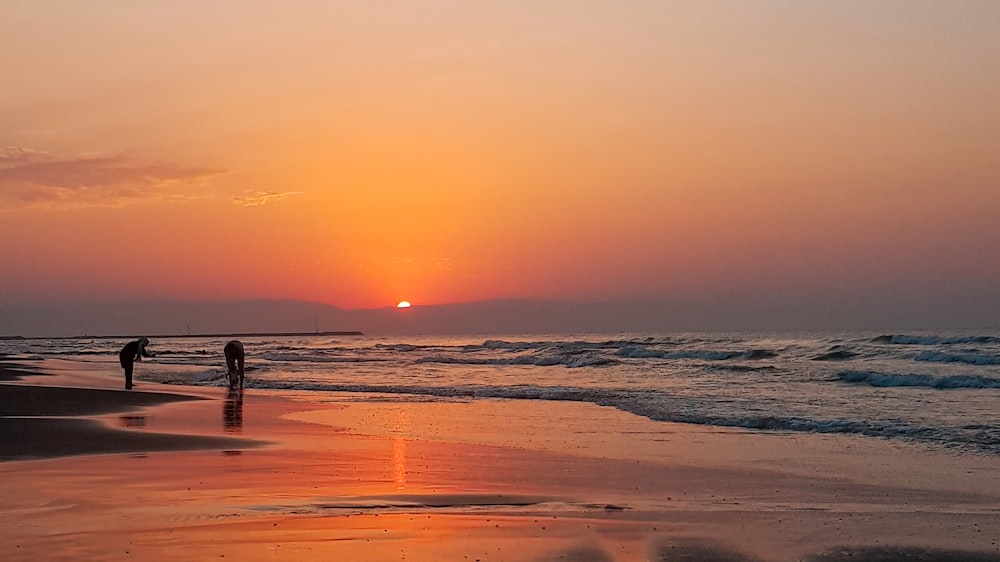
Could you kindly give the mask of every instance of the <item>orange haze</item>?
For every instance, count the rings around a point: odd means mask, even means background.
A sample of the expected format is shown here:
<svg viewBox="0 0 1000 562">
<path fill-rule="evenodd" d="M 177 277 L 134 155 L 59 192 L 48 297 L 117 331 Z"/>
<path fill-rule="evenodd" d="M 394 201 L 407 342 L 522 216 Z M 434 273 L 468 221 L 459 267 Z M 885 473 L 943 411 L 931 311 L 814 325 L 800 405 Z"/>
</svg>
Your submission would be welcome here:
<svg viewBox="0 0 1000 562">
<path fill-rule="evenodd" d="M 996 302 L 1000 275 L 1000 103 L 1000 7 L 990 2 L 751 3 L 733 0 L 697 3 L 460 1 L 285 3 L 12 3 L 0 18 L 0 70 L 7 86 L 0 102 L 0 210 L 0 253 L 4 261 L 0 302 L 177 299 L 301 298 L 352 308 L 392 306 L 402 299 L 431 304 L 520 297 L 596 301 L 797 295 L 847 299 L 904 293 L 926 299 L 961 291 Z"/>
</svg>

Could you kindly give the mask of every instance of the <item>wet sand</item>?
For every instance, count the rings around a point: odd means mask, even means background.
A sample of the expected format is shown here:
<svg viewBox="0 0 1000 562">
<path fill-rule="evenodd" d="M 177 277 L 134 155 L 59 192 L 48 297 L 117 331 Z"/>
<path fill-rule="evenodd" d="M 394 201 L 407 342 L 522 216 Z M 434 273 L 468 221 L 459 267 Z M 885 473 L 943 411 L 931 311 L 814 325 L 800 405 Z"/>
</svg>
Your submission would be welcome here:
<svg viewBox="0 0 1000 562">
<path fill-rule="evenodd" d="M 0 481 L 0 560 L 343 560 L 480 561 L 799 560 L 1000 560 L 1000 463 L 990 458 L 932 451 L 885 441 L 832 435 L 760 434 L 656 422 L 607 408 L 568 402 L 386 400 L 380 396 L 330 395 L 324 404 L 304 395 L 143 384 L 131 392 L 119 391 L 120 373 L 17 377 L 0 370 Z"/>
</svg>

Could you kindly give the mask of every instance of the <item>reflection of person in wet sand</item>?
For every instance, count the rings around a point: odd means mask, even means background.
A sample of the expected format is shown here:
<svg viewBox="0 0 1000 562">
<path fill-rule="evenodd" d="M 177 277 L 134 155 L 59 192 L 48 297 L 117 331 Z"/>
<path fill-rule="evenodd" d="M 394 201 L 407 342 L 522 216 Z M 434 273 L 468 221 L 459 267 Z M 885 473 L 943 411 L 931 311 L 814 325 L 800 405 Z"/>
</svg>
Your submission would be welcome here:
<svg viewBox="0 0 1000 562">
<path fill-rule="evenodd" d="M 223 419 L 224 431 L 231 433 L 237 433 L 241 432 L 243 423 L 243 392 L 241 388 L 231 388 L 227 390 L 226 398 L 224 404 Z"/>
<path fill-rule="evenodd" d="M 237 382 L 237 375 L 239 387 L 242 388 L 244 381 L 244 363 L 245 357 L 243 344 L 239 341 L 233 340 L 227 343 L 224 347 L 224 353 L 227 365 L 227 376 L 230 388 L 235 387 Z"/>
<path fill-rule="evenodd" d="M 143 337 L 126 344 L 121 350 L 119 356 L 121 365 L 125 373 L 125 388 L 130 390 L 133 386 L 132 381 L 133 369 L 133 365 L 135 361 L 141 362 L 142 357 L 152 357 L 156 355 L 148 351 L 145 347 L 150 343 L 147 338 Z"/>
</svg>

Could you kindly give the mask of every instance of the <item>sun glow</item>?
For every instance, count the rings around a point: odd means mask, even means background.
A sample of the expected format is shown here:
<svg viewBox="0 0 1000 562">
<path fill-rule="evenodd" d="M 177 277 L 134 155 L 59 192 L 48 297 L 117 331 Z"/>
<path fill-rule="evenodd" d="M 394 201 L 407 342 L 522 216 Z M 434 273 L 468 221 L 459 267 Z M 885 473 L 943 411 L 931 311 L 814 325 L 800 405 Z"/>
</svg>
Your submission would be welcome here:
<svg viewBox="0 0 1000 562">
<path fill-rule="evenodd" d="M 412 304 L 408 301 L 403 300 L 405 301 L 401 301 L 395 306 L 398 308 L 410 308 Z"/>
</svg>

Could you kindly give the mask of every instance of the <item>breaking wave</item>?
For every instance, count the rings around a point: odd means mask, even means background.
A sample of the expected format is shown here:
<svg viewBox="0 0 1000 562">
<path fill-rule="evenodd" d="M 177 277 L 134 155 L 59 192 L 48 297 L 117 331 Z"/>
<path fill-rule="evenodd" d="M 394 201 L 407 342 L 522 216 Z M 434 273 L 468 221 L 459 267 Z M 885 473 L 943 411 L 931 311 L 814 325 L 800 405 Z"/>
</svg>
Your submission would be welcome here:
<svg viewBox="0 0 1000 562">
<path fill-rule="evenodd" d="M 989 344 L 1000 343 L 1000 338 L 992 336 L 965 336 L 947 337 L 930 335 L 926 336 L 896 335 L 882 335 L 871 339 L 873 343 L 904 345 L 949 345 L 972 344 Z"/>
<path fill-rule="evenodd" d="M 711 361 L 722 361 L 735 359 L 754 360 L 773 358 L 779 355 L 775 352 L 763 349 L 757 349 L 737 351 L 697 349 L 673 350 L 652 349 L 634 345 L 624 345 L 619 348 L 616 354 L 621 357 L 637 359 L 663 359 L 667 360 L 678 359 L 695 359 Z"/>
<path fill-rule="evenodd" d="M 818 361 L 840 361 L 856 358 L 860 353 L 844 349 L 833 349 L 825 353 L 813 357 L 813 360 Z"/>
<path fill-rule="evenodd" d="M 950 363 L 961 363 L 973 365 L 1000 365 L 1000 356 L 973 352 L 951 353 L 932 351 L 923 351 L 914 358 L 916 361 Z"/>
<path fill-rule="evenodd" d="M 562 365 L 569 368 L 575 368 L 601 366 L 616 364 L 617 360 L 595 354 L 540 354 L 536 355 L 522 355 L 511 357 L 482 357 L 455 355 L 429 355 L 416 359 L 414 363 L 421 364 L 430 363 L 460 365 L 494 365 L 498 366 L 511 365 L 553 366 Z"/>
<path fill-rule="evenodd" d="M 972 388 L 977 389 L 1000 388 L 1000 379 L 986 376 L 974 375 L 959 375 L 939 376 L 916 374 L 887 374 L 870 371 L 844 371 L 837 374 L 837 380 L 844 382 L 858 384 L 865 384 L 875 387 L 922 387 L 938 389 L 949 389 Z"/>
</svg>

